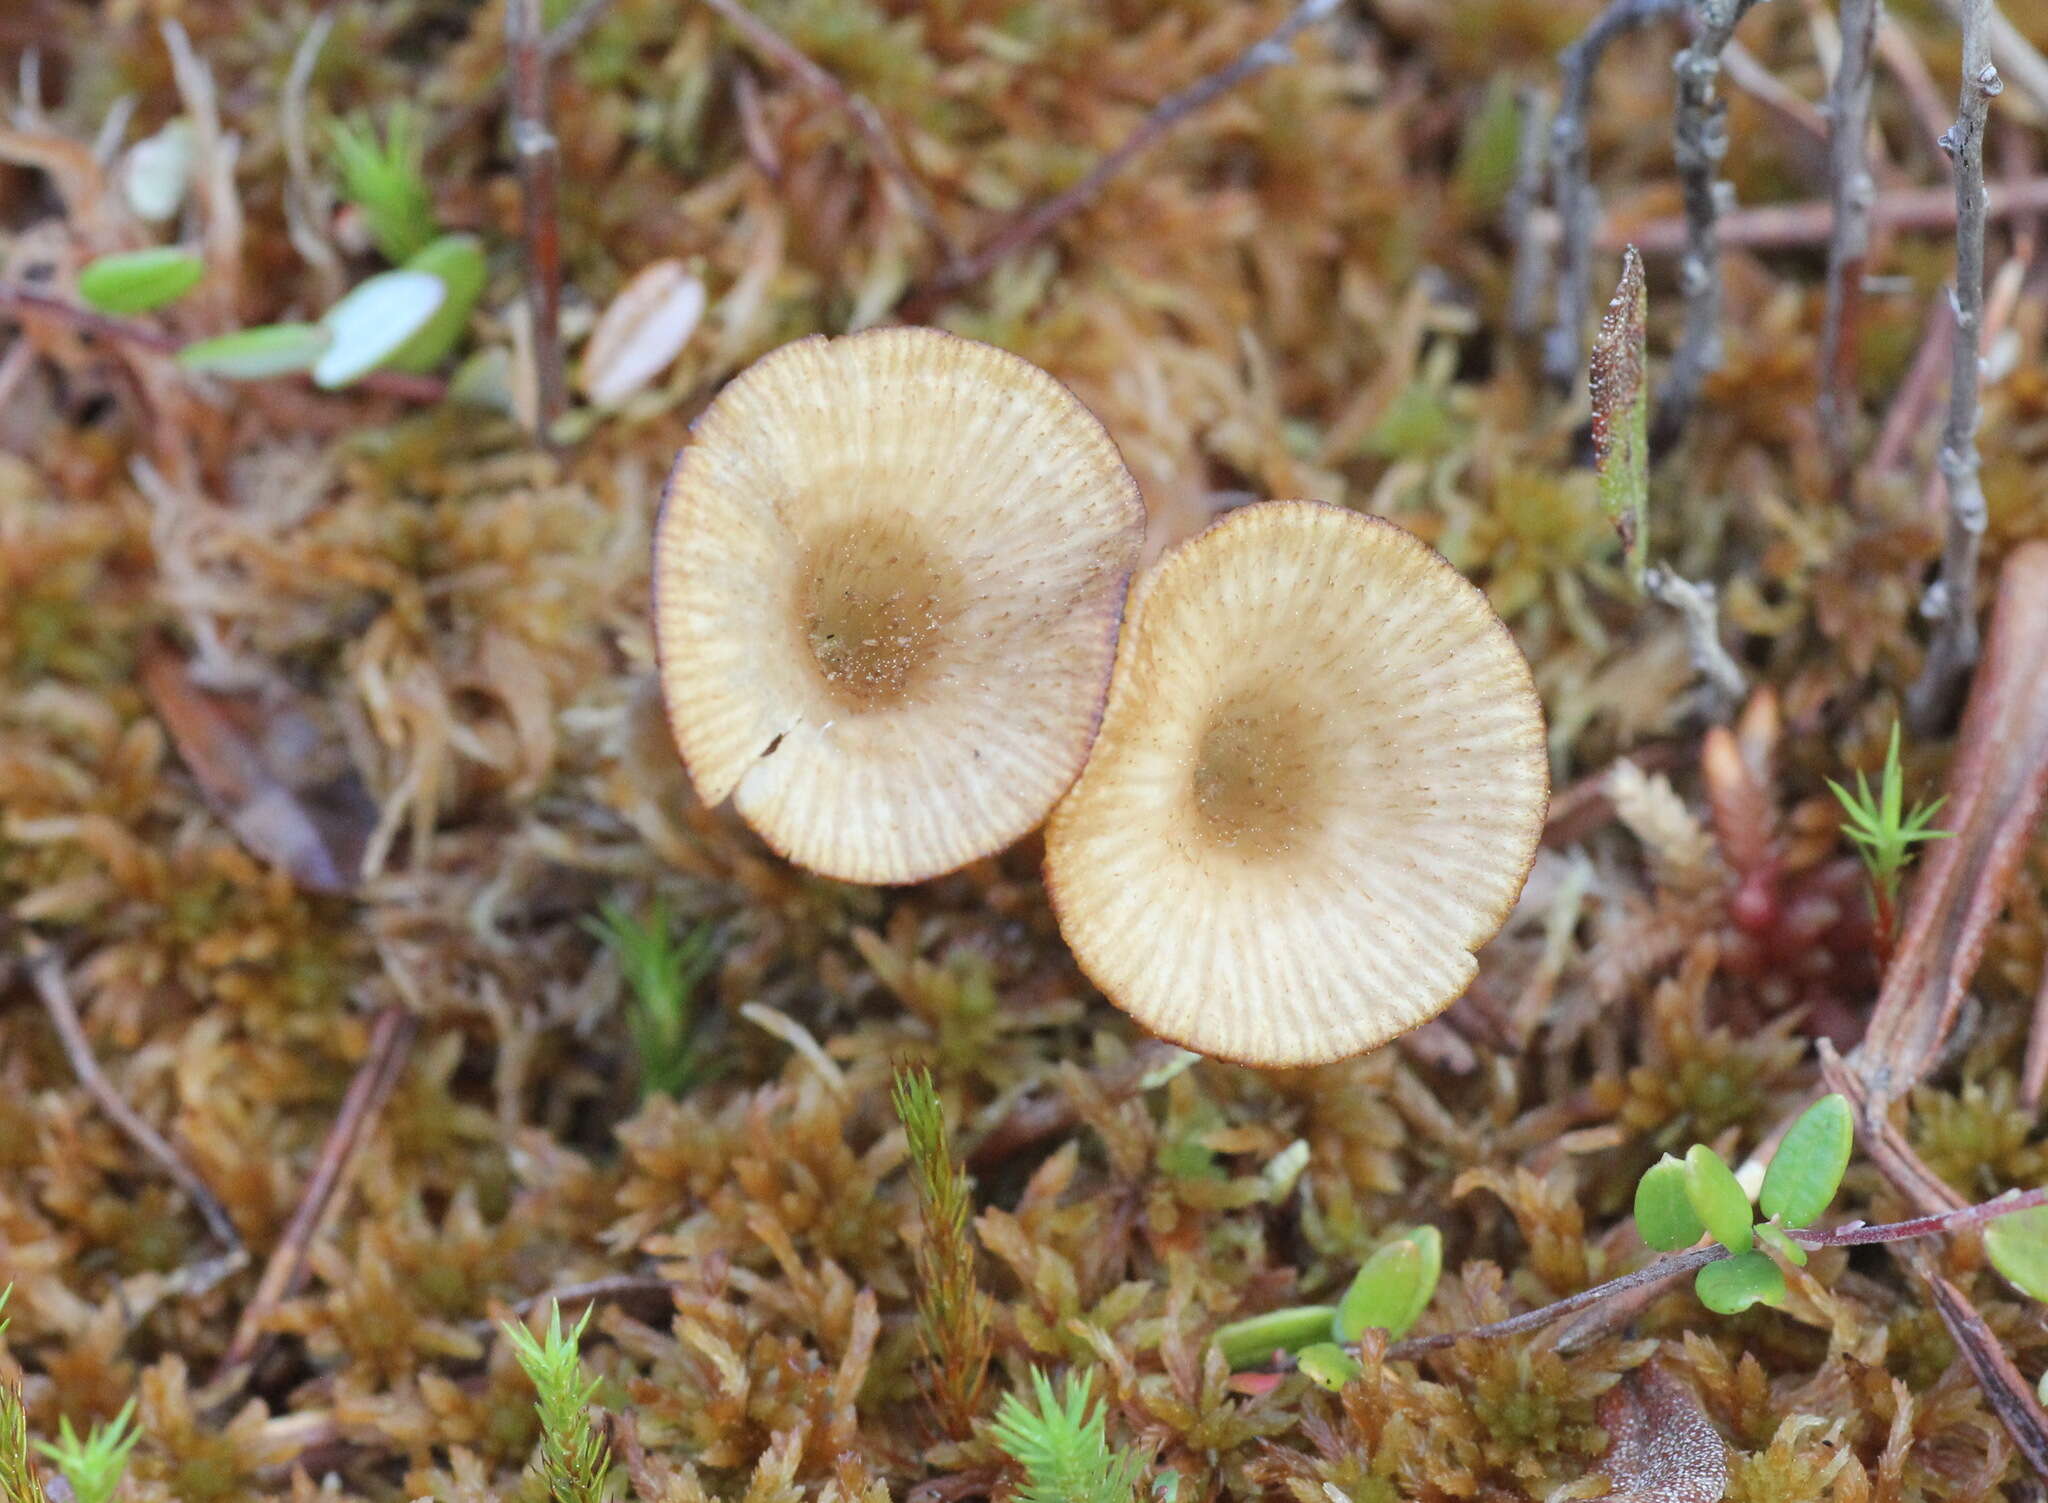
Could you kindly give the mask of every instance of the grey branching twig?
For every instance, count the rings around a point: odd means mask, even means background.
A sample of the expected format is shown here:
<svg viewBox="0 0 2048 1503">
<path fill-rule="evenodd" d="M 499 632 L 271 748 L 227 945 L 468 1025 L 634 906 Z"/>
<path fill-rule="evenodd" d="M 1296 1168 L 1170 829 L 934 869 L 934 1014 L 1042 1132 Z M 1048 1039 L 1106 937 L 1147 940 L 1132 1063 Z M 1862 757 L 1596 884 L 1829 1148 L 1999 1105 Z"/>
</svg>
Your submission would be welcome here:
<svg viewBox="0 0 2048 1503">
<path fill-rule="evenodd" d="M 507 0 L 506 35 L 511 107 L 510 132 L 522 188 L 522 225 L 526 259 L 527 296 L 535 366 L 538 432 L 546 436 L 566 402 L 563 357 L 559 331 L 561 268 L 558 204 L 559 145 L 547 122 L 546 61 L 540 0 Z"/>
<path fill-rule="evenodd" d="M 1680 615 L 1693 667 L 1701 676 L 1715 718 L 1719 718 L 1742 699 L 1747 689 L 1746 676 L 1728 653 L 1720 638 L 1716 589 L 1709 583 L 1690 581 L 1665 568 L 1650 568 L 1644 576 L 1645 592 Z"/>
<path fill-rule="evenodd" d="M 1261 71 L 1292 59 L 1292 43 L 1304 30 L 1336 13 L 1342 0 L 1301 0 L 1277 28 L 1221 68 L 1159 101 L 1124 141 L 1110 151 L 1081 180 L 1019 213 L 973 252 L 942 271 L 919 295 L 951 293 L 980 280 L 1011 254 L 1035 242 L 1092 202 L 1112 179 L 1183 120 Z M 731 3 L 727 0 L 706 0 L 710 3 Z"/>
<path fill-rule="evenodd" d="M 1598 196 L 1591 182 L 1587 140 L 1587 123 L 1594 80 L 1606 50 L 1619 36 L 1680 9 L 1685 0 L 1612 0 L 1584 33 L 1560 52 L 1561 98 L 1551 129 L 1551 182 L 1561 239 L 1553 325 L 1543 347 L 1545 375 L 1561 386 L 1575 382 L 1584 367 L 1584 333 L 1592 292 L 1593 240 L 1601 218 Z"/>
<path fill-rule="evenodd" d="M 1984 300 L 1983 270 L 1986 214 L 1983 147 L 1990 102 L 2004 87 L 1990 56 L 1991 0 L 1970 0 L 1962 15 L 1962 82 L 1958 118 L 1941 140 L 1955 167 L 1957 262 L 1953 301 L 1955 328 L 1948 413 L 1938 464 L 1947 487 L 1947 533 L 1939 576 L 1923 598 L 1921 610 L 1935 624 L 1926 662 L 1906 698 L 1908 726 L 1920 735 L 1930 734 L 1945 721 L 1979 649 L 1975 602 L 1978 556 L 1986 519 L 1975 434 L 1979 419 L 1980 349 Z"/>
<path fill-rule="evenodd" d="M 749 45 L 782 69 L 794 75 L 806 90 L 830 100 L 849 117 L 886 182 L 891 186 L 914 221 L 942 255 L 947 269 L 959 265 L 960 251 L 943 226 L 923 181 L 912 171 L 880 113 L 870 101 L 854 92 L 736 0 L 704 0 L 705 4 L 744 37 Z"/>
<path fill-rule="evenodd" d="M 1529 86 L 1518 92 L 1519 128 L 1515 174 L 1503 207 L 1503 225 L 1514 246 L 1508 325 L 1519 336 L 1534 334 L 1541 318 L 1540 301 L 1551 271 L 1550 250 L 1538 234 L 1536 213 L 1545 183 L 1552 103 L 1547 91 Z"/>
<path fill-rule="evenodd" d="M 1846 494 L 1852 469 L 1856 400 L 1856 338 L 1875 187 L 1867 154 L 1875 40 L 1882 21 L 1882 0 L 1840 0 L 1841 55 L 1828 97 L 1829 138 L 1832 215 L 1820 373 L 1820 422 L 1837 493 Z"/>
<path fill-rule="evenodd" d="M 1673 143 L 1683 198 L 1688 241 L 1680 263 L 1680 282 L 1684 303 L 1682 332 L 1657 403 L 1655 428 L 1666 441 L 1681 430 L 1707 375 L 1719 367 L 1722 357 L 1722 289 L 1718 219 L 1732 204 L 1732 190 L 1717 174 L 1727 149 L 1726 106 L 1716 87 L 1722 54 L 1738 23 L 1757 0 L 1695 0 L 1696 33 L 1690 44 L 1679 53 L 1673 65 L 1677 80 Z"/>
<path fill-rule="evenodd" d="M 130 1141 L 167 1174 L 193 1203 L 215 1241 L 223 1248 L 223 1255 L 188 1270 L 184 1283 L 195 1293 L 209 1287 L 247 1262 L 246 1248 L 221 1202 L 169 1143 L 128 1103 L 100 1069 L 69 988 L 62 957 L 56 950 L 31 939 L 26 954 L 29 971 L 46 1012 L 81 1085 Z"/>
</svg>

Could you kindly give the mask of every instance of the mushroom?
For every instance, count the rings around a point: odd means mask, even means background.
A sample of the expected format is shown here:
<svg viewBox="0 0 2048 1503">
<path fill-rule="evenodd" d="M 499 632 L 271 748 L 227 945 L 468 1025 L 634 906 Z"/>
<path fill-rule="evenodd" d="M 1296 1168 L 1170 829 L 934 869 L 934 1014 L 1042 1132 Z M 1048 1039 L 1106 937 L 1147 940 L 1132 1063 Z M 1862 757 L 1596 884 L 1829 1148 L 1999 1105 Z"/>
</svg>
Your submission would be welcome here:
<svg viewBox="0 0 2048 1503">
<path fill-rule="evenodd" d="M 1137 487 L 1100 422 L 1054 378 L 1013 354 L 933 329 L 899 328 L 800 340 L 767 355 L 727 385 L 701 417 L 670 478 L 655 542 L 655 623 L 664 696 L 674 737 L 700 796 L 710 805 L 730 797 L 741 816 L 784 857 L 832 878 L 878 884 L 922 881 L 999 850 L 1039 824 L 1079 771 L 1099 722 L 1128 584 L 1146 520 Z"/>
<path fill-rule="evenodd" d="M 1473 952 L 1504 924 L 1533 862 L 1549 796 L 1544 721 L 1528 664 L 1482 594 L 1421 541 L 1391 523 L 1318 502 L 1266 502 L 1234 513 L 1164 557 L 1134 591 L 1099 736 L 1083 773 L 1047 823 L 1045 872 L 1058 923 L 1079 965 L 1110 999 L 1159 1036 L 1212 1056 L 1269 1067 L 1314 1064 L 1375 1047 L 1437 1014 L 1464 990 L 1477 970 Z"/>
</svg>

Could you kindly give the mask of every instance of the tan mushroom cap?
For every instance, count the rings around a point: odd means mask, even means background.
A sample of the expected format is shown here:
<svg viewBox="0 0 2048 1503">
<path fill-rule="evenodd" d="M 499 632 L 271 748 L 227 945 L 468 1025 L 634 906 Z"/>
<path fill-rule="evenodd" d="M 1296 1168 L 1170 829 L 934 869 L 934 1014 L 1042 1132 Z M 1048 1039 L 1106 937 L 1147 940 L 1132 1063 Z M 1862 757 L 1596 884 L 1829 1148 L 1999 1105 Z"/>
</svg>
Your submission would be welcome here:
<svg viewBox="0 0 2048 1503">
<path fill-rule="evenodd" d="M 667 714 L 690 775 L 707 804 L 726 799 L 783 856 L 829 877 L 876 884 L 920 881 L 999 850 L 1036 826 L 1078 773 L 1099 722 L 1129 578 L 1141 546 L 1145 513 L 1135 483 L 1101 424 L 1057 380 L 1017 356 L 936 330 L 905 328 L 800 340 L 769 354 L 727 385 L 701 418 L 670 479 L 655 544 L 655 624 Z"/>
<path fill-rule="evenodd" d="M 1528 664 L 1480 592 L 1421 541 L 1393 524 L 1320 503 L 1284 501 L 1246 507 L 1168 554 L 1134 590 L 1100 733 L 1085 770 L 1046 827 L 1046 875 L 1061 928 L 1079 964 L 1110 998 L 1157 1035 L 1204 1053 L 1262 1067 L 1314 1064 L 1375 1047 L 1437 1014 L 1464 990 L 1477 970 L 1473 954 L 1505 922 L 1532 864 L 1548 803 L 1544 721 Z"/>
</svg>

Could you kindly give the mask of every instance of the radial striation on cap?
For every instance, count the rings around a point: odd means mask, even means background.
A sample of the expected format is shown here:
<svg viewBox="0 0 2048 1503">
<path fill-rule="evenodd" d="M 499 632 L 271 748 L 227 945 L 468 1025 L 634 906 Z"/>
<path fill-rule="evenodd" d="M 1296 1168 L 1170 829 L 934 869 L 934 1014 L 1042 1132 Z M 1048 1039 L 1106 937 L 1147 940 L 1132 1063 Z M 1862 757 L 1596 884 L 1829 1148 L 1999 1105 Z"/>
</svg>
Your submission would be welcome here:
<svg viewBox="0 0 2048 1503">
<path fill-rule="evenodd" d="M 1085 769 L 1046 827 L 1046 877 L 1061 928 L 1079 964 L 1109 998 L 1158 1035 L 1201 1052 L 1251 1065 L 1288 1066 L 1327 1061 L 1378 1046 L 1443 1010 L 1473 979 L 1475 953 L 1505 922 L 1533 861 L 1549 798 L 1544 722 L 1528 664 L 1480 592 L 1421 541 L 1393 524 L 1320 503 L 1281 501 L 1244 508 L 1167 555 L 1133 591 L 1100 734 Z"/>
<path fill-rule="evenodd" d="M 1135 483 L 1101 424 L 1054 377 L 1006 352 L 932 329 L 904 328 L 798 341 L 769 354 L 726 386 L 699 421 L 670 478 L 655 544 L 655 621 L 664 693 L 674 735 L 699 794 L 710 804 L 727 798 L 772 847 L 796 863 L 840 880 L 890 884 L 923 880 L 999 850 L 1037 825 L 1078 773 L 1099 723 L 1127 587 L 1142 541 L 1145 514 Z"/>
</svg>

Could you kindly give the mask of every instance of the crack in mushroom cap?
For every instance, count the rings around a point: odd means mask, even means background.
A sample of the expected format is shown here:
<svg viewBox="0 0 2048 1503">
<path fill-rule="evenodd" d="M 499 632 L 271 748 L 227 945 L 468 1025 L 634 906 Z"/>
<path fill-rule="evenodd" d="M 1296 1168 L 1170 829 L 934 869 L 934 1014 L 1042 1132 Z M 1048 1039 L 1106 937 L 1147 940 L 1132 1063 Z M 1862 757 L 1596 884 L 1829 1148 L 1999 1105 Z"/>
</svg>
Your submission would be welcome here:
<svg viewBox="0 0 2048 1503">
<path fill-rule="evenodd" d="M 1083 773 L 1046 826 L 1046 878 L 1061 929 L 1080 966 L 1114 1002 L 1159 1036 L 1215 1057 L 1272 1067 L 1319 1063 L 1379 1046 L 1442 1011 L 1473 979 L 1476 950 L 1504 924 L 1533 862 L 1549 799 L 1543 714 L 1528 664 L 1482 594 L 1423 542 L 1391 523 L 1318 502 L 1264 502 L 1233 514 L 1163 558 L 1134 589 L 1100 733 Z"/>
<path fill-rule="evenodd" d="M 934 329 L 902 328 L 800 340 L 769 354 L 728 384 L 701 417 L 670 478 L 655 543 L 655 622 L 664 694 L 675 739 L 701 798 L 713 805 L 731 796 L 740 815 L 781 855 L 829 877 L 875 884 L 922 881 L 999 850 L 1039 824 L 1079 771 L 1100 720 L 1127 588 L 1143 538 L 1144 509 L 1135 483 L 1102 425 L 1061 383 L 1020 357 Z"/>
</svg>

